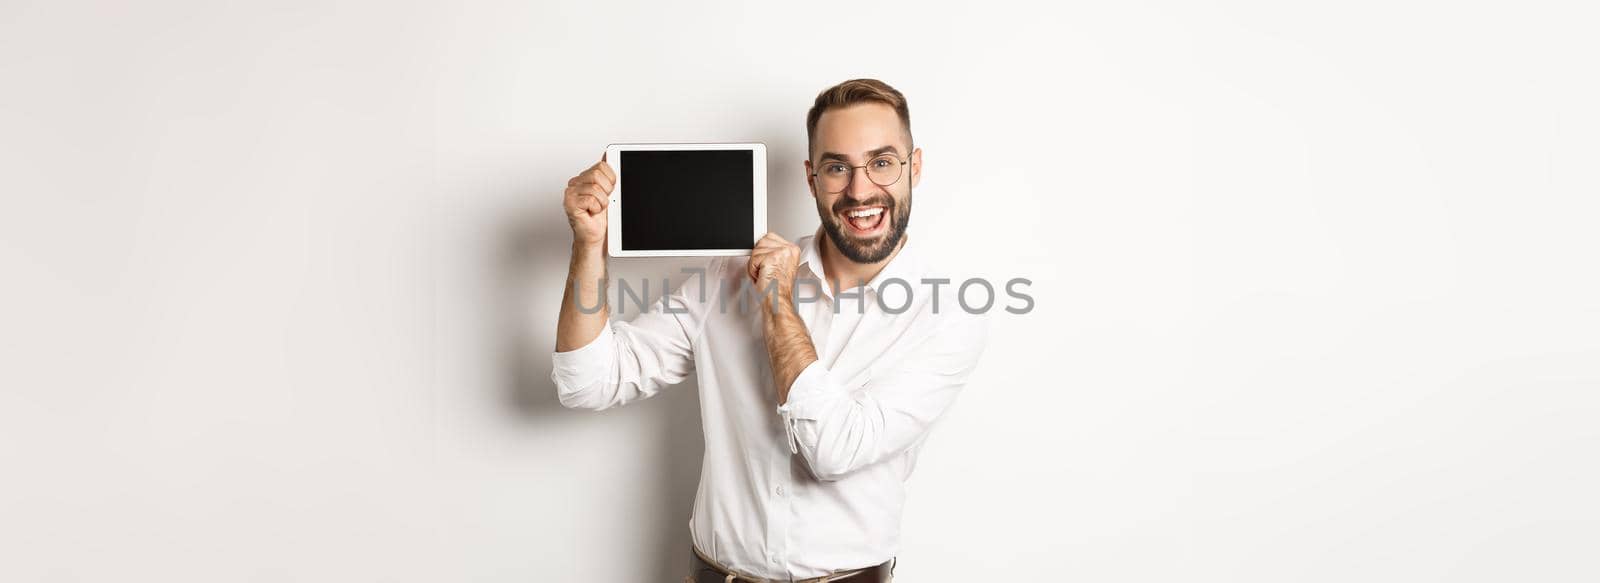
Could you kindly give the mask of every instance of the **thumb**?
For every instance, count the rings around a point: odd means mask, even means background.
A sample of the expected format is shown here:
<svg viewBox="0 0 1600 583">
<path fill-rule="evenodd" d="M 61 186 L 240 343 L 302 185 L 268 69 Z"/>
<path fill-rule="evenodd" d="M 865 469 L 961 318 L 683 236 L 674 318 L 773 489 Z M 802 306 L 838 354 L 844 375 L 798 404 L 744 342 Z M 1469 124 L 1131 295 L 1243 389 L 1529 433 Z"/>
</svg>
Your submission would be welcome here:
<svg viewBox="0 0 1600 583">
<path fill-rule="evenodd" d="M 756 257 L 752 256 L 751 260 L 747 265 L 747 272 L 752 281 L 759 282 L 759 276 L 762 265 L 760 261 Z"/>
</svg>

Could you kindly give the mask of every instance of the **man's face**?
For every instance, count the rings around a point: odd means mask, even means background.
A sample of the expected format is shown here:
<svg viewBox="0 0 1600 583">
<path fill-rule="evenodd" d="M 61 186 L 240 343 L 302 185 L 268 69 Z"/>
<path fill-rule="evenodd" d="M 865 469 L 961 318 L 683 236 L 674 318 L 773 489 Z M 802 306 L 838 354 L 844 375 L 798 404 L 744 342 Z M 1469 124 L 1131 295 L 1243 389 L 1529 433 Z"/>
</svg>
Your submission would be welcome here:
<svg viewBox="0 0 1600 583">
<path fill-rule="evenodd" d="M 876 263 L 886 258 L 896 249 L 906 230 L 911 210 L 911 189 L 920 180 L 921 150 L 912 151 L 909 137 L 893 108 L 881 103 L 866 103 L 826 111 L 818 120 L 811 157 L 806 163 L 806 171 L 824 231 L 846 258 L 859 263 Z M 898 171 L 898 178 L 886 186 L 875 183 L 868 171 L 878 172 L 880 179 L 890 166 Z M 836 184 L 845 171 L 849 173 L 848 185 L 840 192 L 829 192 L 830 174 Z M 878 170 L 870 168 L 876 159 Z"/>
</svg>

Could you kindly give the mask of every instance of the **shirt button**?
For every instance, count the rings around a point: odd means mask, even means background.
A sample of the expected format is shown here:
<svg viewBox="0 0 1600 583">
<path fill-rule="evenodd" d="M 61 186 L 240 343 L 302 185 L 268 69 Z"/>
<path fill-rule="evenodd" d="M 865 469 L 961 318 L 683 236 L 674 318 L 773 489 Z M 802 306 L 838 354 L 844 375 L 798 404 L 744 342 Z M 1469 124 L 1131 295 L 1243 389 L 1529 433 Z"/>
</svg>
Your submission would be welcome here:
<svg viewBox="0 0 1600 583">
<path fill-rule="evenodd" d="M 780 497 L 784 495 L 784 489 L 781 485 L 776 487 L 776 494 Z"/>
</svg>

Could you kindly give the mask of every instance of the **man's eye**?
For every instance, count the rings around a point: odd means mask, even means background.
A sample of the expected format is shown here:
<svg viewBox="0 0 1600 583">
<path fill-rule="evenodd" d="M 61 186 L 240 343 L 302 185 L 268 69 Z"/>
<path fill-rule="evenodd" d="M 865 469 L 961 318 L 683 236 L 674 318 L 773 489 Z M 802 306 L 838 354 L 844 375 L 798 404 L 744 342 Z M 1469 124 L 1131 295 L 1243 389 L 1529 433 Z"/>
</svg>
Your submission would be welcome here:
<svg viewBox="0 0 1600 583">
<path fill-rule="evenodd" d="M 841 164 L 829 164 L 824 167 L 826 173 L 833 174 L 840 174 L 846 171 L 845 166 Z"/>
<path fill-rule="evenodd" d="M 884 168 L 890 166 L 890 161 L 887 159 L 878 159 L 873 161 L 874 167 L 880 168 Z"/>
</svg>

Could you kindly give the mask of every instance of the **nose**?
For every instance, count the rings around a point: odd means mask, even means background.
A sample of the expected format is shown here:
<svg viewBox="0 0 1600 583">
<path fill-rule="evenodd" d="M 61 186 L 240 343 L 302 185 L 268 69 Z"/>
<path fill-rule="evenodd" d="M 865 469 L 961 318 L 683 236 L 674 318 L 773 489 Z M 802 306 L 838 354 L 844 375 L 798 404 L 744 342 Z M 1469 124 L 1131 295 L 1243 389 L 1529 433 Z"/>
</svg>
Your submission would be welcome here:
<svg viewBox="0 0 1600 583">
<path fill-rule="evenodd" d="M 849 199 L 858 201 L 868 199 L 878 193 L 879 187 L 868 178 L 866 168 L 862 167 L 857 167 L 852 169 L 852 176 L 848 186 L 844 193 Z"/>
</svg>

